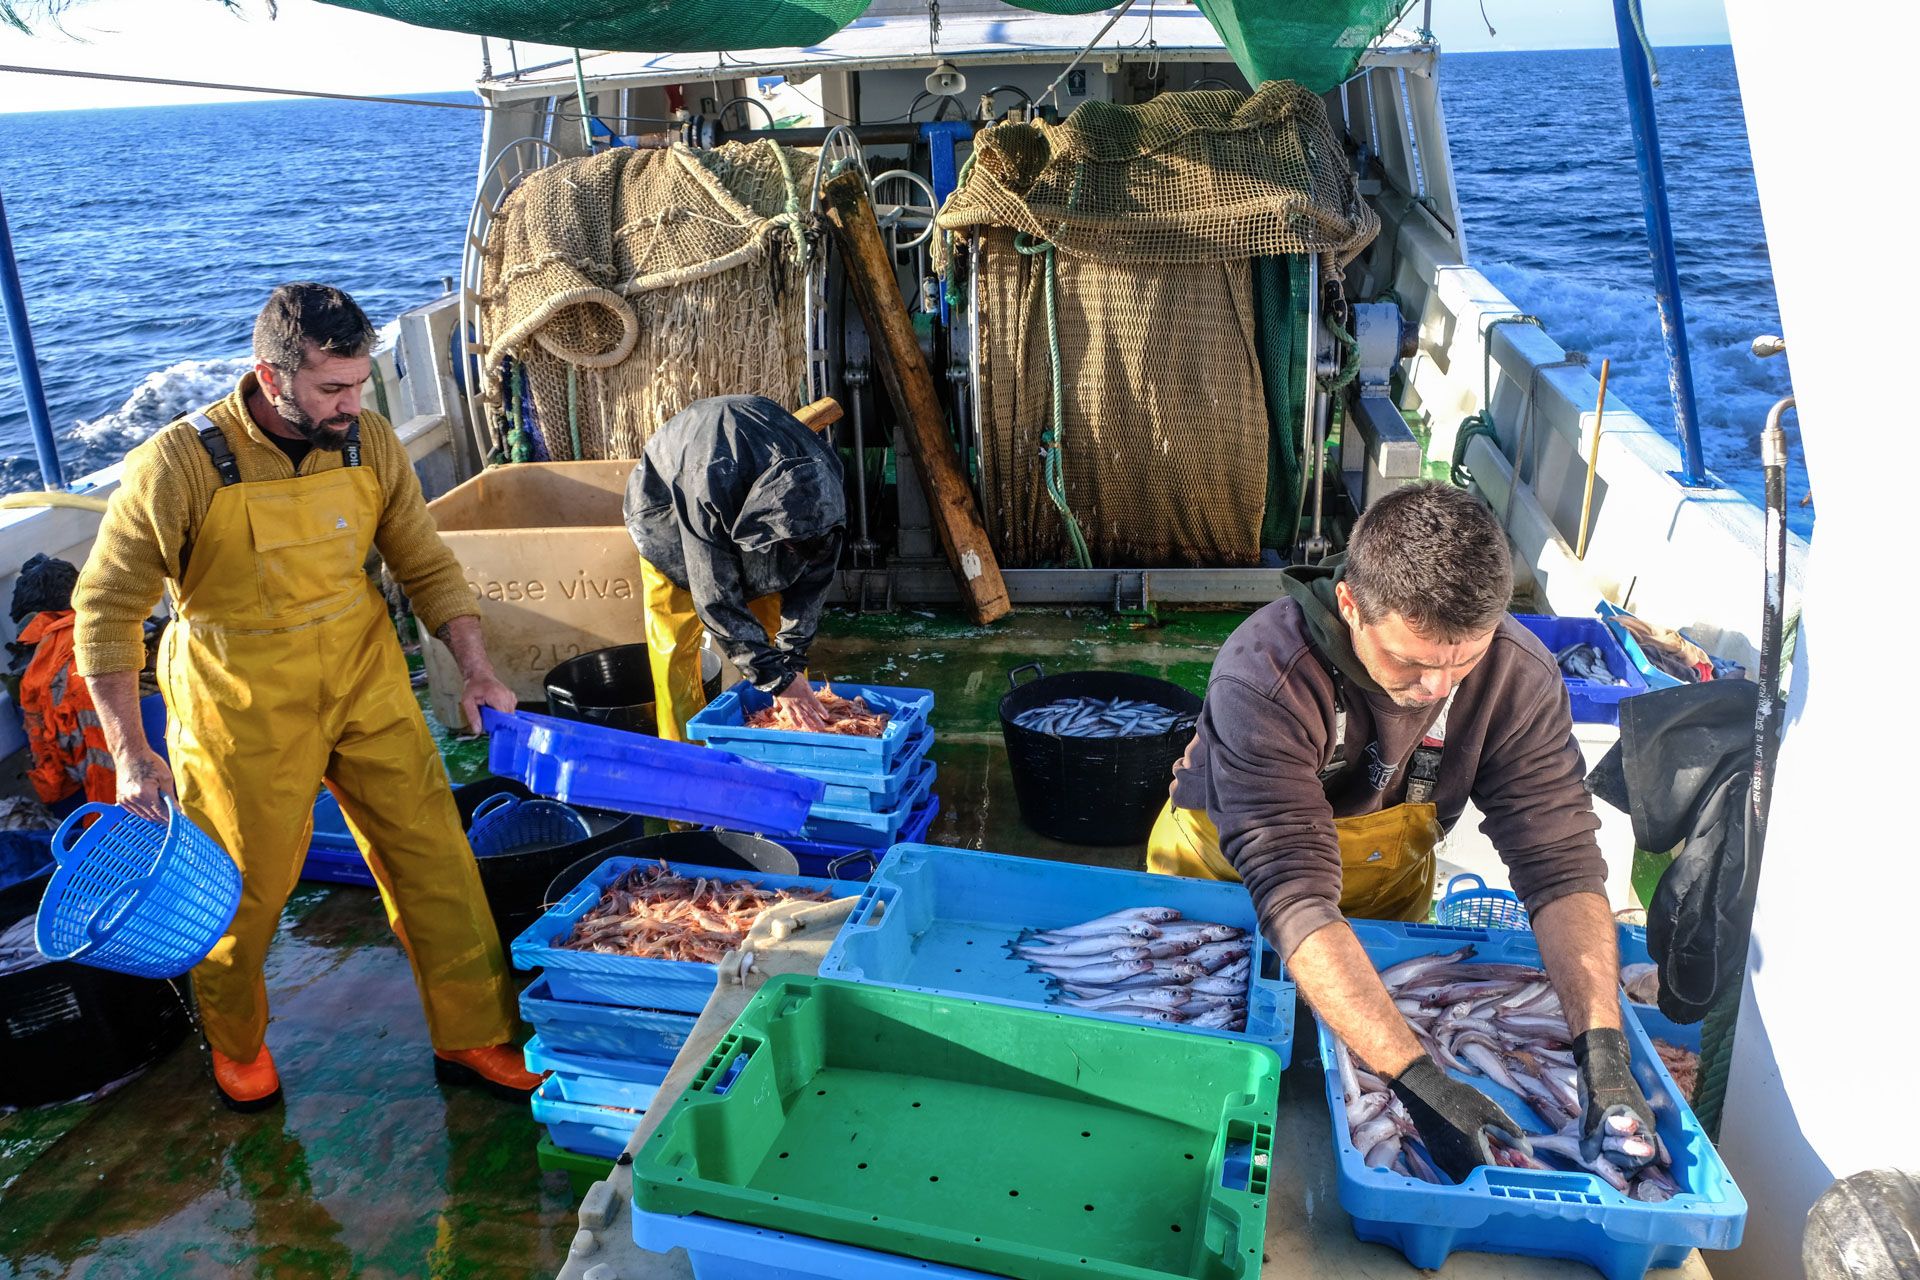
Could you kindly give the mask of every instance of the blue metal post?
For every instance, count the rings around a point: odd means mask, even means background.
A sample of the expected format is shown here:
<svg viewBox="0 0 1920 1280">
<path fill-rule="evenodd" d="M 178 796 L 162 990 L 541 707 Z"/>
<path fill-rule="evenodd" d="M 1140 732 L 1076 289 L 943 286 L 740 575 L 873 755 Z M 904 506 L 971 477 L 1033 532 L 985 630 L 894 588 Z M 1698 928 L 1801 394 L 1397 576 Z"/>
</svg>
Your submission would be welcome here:
<svg viewBox="0 0 1920 1280">
<path fill-rule="evenodd" d="M 1640 0 L 1614 0 L 1617 33 L 1642 193 L 1650 259 L 1653 269 L 1655 294 L 1669 366 L 1669 378 L 1675 425 L 1682 446 L 1684 470 L 1680 479 L 1690 487 L 1710 484 L 1703 462 L 1688 345 L 1653 96 L 1651 70 L 1641 36 Z"/>
<path fill-rule="evenodd" d="M 13 249 L 3 197 L 0 197 L 0 306 L 3 310 L 16 368 L 22 386 L 27 412 L 44 485 L 49 491 L 64 488 L 64 481 L 28 319 L 24 295 Z"/>
</svg>

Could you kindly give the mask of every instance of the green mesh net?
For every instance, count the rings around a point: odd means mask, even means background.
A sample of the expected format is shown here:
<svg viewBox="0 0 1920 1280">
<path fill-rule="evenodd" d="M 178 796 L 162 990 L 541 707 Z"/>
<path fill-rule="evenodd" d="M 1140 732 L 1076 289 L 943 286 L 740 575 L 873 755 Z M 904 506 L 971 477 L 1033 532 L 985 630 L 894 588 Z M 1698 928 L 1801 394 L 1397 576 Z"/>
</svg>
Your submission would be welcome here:
<svg viewBox="0 0 1920 1280">
<path fill-rule="evenodd" d="M 821 42 L 863 14 L 872 0 L 321 0 L 325 3 L 426 27 L 578 48 L 655 52 L 701 52 L 809 46 Z M 1251 83 L 1289 78 L 1318 93 L 1336 86 L 1353 72 L 1366 48 L 1396 17 L 1405 0 L 1196 0 Z M 1113 0 L 1009 0 L 1009 7 L 1057 15 L 1089 14 L 1112 7 Z"/>
<path fill-rule="evenodd" d="M 1406 5 L 1406 0 L 1235 0 L 1195 0 L 1198 7 L 1218 31 L 1241 71 L 1255 84 L 1272 79 L 1291 79 L 1316 92 L 1326 92 L 1351 76 L 1369 45 L 1390 25 Z"/>
<path fill-rule="evenodd" d="M 526 0 L 322 0 L 326 3 L 420 26 L 539 43 L 594 49 L 658 52 L 698 52 L 811 46 L 826 39 L 864 13 L 871 0 Z"/>
</svg>

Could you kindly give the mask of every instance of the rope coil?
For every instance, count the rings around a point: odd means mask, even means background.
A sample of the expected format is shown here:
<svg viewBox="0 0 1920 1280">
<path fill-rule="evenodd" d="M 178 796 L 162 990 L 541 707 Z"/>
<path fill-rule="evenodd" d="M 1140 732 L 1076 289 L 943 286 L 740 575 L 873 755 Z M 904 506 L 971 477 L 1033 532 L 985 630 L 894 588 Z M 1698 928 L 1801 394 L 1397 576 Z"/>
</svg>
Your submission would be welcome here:
<svg viewBox="0 0 1920 1280">
<path fill-rule="evenodd" d="M 1065 492 L 1062 461 L 1064 433 L 1064 400 L 1062 358 L 1057 324 L 1056 281 L 1056 250 L 1053 244 L 1022 232 L 1015 234 L 1015 249 L 1022 255 L 1041 258 L 1043 270 L 1044 308 L 1047 325 L 1050 371 L 1051 425 L 1041 436 L 1046 491 L 1062 517 L 1071 546 L 1076 568 L 1091 568 L 1091 559 L 1083 532 L 1069 505 Z"/>
</svg>

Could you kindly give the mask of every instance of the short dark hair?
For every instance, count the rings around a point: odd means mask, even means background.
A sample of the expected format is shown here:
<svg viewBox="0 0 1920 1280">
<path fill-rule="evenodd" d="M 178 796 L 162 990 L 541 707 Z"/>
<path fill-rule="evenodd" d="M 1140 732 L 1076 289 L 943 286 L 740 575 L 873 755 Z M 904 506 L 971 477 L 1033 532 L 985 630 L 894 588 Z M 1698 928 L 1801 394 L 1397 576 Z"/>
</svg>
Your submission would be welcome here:
<svg viewBox="0 0 1920 1280">
<path fill-rule="evenodd" d="M 360 356 L 369 353 L 377 335 L 366 314 L 347 293 L 333 286 L 311 282 L 295 282 L 276 287 L 256 319 L 253 334 L 254 359 L 290 375 L 299 371 L 305 364 L 307 343 L 326 353 L 338 356 Z"/>
<path fill-rule="evenodd" d="M 1483 633 L 1496 625 L 1512 599 L 1512 563 L 1506 534 L 1491 512 L 1470 493 L 1443 483 L 1421 482 L 1397 489 L 1376 500 L 1360 517 L 1350 533 L 1344 578 L 1364 621 L 1371 624 L 1396 611 L 1422 636 L 1449 641 Z"/>
</svg>

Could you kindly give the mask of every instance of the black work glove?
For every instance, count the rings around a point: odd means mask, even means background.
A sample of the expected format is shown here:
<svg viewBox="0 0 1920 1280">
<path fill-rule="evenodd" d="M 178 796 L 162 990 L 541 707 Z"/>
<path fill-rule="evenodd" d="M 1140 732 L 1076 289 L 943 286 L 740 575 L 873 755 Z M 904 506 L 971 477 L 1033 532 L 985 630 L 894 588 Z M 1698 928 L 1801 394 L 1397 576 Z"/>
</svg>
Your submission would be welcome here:
<svg viewBox="0 0 1920 1280">
<path fill-rule="evenodd" d="M 1407 1109 L 1436 1167 L 1459 1184 L 1476 1167 L 1495 1164 L 1486 1131 L 1497 1130 L 1508 1144 L 1528 1153 L 1532 1151 L 1524 1129 L 1510 1118 L 1492 1099 L 1475 1087 L 1451 1077 L 1427 1055 L 1422 1055 L 1391 1082 L 1391 1087 Z"/>
<path fill-rule="evenodd" d="M 1630 1051 L 1623 1031 L 1612 1028 L 1592 1028 L 1575 1039 L 1572 1048 L 1578 1069 L 1582 1110 L 1580 1140 L 1582 1156 L 1589 1161 L 1603 1156 L 1626 1172 L 1632 1173 L 1653 1160 L 1656 1151 L 1654 1114 L 1630 1069 Z"/>
</svg>

